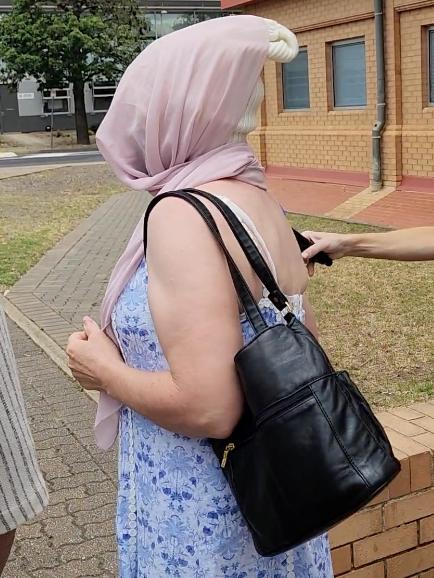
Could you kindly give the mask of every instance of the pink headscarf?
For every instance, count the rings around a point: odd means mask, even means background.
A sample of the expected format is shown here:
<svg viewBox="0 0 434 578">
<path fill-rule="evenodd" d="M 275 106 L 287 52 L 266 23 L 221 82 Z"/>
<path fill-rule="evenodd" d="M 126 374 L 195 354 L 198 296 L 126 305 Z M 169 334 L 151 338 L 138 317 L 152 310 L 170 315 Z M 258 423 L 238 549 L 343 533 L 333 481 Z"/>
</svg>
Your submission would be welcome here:
<svg viewBox="0 0 434 578">
<path fill-rule="evenodd" d="M 240 15 L 209 20 L 175 32 L 159 39 L 144 50 L 127 69 L 119 84 L 111 106 L 97 133 L 98 148 L 122 182 L 134 189 L 155 193 L 188 187 L 198 187 L 208 182 L 226 178 L 234 178 L 266 189 L 263 169 L 246 143 L 229 143 L 239 121 L 243 115 L 267 57 L 269 32 L 265 19 L 248 15 Z M 141 220 L 138 224 L 125 250 L 113 270 L 101 309 L 102 328 L 115 340 L 110 324 L 113 308 L 122 290 L 144 257 Z M 100 447 L 107 449 L 114 443 L 118 429 L 118 414 L 121 404 L 102 392 L 100 397 L 95 426 L 96 441 Z"/>
</svg>

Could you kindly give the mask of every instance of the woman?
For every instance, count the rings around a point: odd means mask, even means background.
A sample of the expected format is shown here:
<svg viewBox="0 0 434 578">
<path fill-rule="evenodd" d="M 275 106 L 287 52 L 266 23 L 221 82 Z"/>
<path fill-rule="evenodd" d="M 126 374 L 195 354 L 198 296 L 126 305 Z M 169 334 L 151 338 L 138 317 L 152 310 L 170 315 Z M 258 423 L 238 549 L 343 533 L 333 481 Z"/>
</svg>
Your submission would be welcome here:
<svg viewBox="0 0 434 578">
<path fill-rule="evenodd" d="M 106 448 L 116 437 L 119 411 L 120 459 L 117 529 L 121 578 L 174 576 L 182 578 L 330 578 L 332 574 L 327 537 L 318 538 L 286 554 L 267 559 L 259 556 L 207 438 L 226 438 L 241 416 L 242 398 L 233 361 L 235 353 L 252 337 L 251 327 L 241 314 L 225 260 L 199 215 L 183 201 L 169 197 L 155 208 L 150 217 L 147 260 L 143 261 L 142 220 L 113 273 L 103 305 L 102 327 L 112 336 L 115 346 L 91 319 L 85 318 L 84 331 L 71 337 L 68 349 L 71 367 L 82 386 L 103 392 L 96 423 L 97 440 Z M 299 49 L 294 34 L 273 22 L 251 16 L 236 16 L 204 22 L 162 38 L 146 49 L 128 69 L 119 86 L 112 105 L 97 135 L 100 149 L 123 182 L 137 189 L 156 192 L 197 186 L 224 199 L 238 215 L 272 267 L 297 316 L 315 330 L 315 324 L 303 295 L 308 277 L 298 247 L 281 210 L 266 192 L 263 171 L 247 144 L 246 135 L 256 127 L 256 113 L 264 94 L 260 77 L 267 55 L 278 61 L 291 61 Z M 256 297 L 269 325 L 282 320 L 271 304 L 221 216 L 207 203 L 217 222 L 225 242 Z"/>
<path fill-rule="evenodd" d="M 303 257 L 308 264 L 310 272 L 313 272 L 313 264 L 308 261 L 321 251 L 327 252 L 333 260 L 347 256 L 352 256 L 405 261 L 415 261 L 434 260 L 434 227 L 417 227 L 380 233 L 343 234 L 307 231 L 302 234 L 314 244 L 303 252 Z"/>
</svg>

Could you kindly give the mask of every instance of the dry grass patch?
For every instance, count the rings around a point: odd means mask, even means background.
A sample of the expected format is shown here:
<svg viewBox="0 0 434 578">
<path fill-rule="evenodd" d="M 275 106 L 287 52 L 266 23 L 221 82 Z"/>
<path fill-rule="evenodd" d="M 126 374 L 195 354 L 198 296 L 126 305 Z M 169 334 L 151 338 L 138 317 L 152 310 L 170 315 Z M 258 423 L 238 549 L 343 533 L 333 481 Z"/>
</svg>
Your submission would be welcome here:
<svg viewBox="0 0 434 578">
<path fill-rule="evenodd" d="M 44 253 L 88 215 L 102 202 L 114 194 L 121 192 L 124 188 L 110 171 L 106 165 L 91 165 L 61 168 L 28 175 L 0 180 L 0 292 L 12 285 L 41 258 Z"/>
<path fill-rule="evenodd" d="M 347 258 L 336 262 L 331 268 L 317 268 L 317 272 L 310 285 L 309 294 L 317 315 L 322 342 L 336 367 L 346 368 L 371 402 L 377 409 L 406 404 L 432 396 L 434 389 L 434 310 L 432 303 L 434 292 L 434 262 L 406 263 L 355 258 Z M 312 229 L 342 232 L 353 232 L 379 230 L 372 227 L 324 219 L 290 215 L 290 222 L 300 230 Z"/>
</svg>

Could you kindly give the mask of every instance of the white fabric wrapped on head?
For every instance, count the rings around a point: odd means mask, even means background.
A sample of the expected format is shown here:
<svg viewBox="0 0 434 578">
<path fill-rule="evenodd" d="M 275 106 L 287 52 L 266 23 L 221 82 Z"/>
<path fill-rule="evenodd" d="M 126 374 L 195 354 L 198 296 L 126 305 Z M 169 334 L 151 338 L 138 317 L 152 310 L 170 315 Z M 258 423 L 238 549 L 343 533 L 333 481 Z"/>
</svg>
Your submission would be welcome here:
<svg viewBox="0 0 434 578">
<path fill-rule="evenodd" d="M 263 18 L 263 20 L 267 23 L 269 31 L 269 39 L 268 58 L 274 61 L 282 63 L 287 63 L 293 60 L 297 56 L 299 49 L 298 41 L 294 33 L 282 25 L 272 20 Z M 236 143 L 245 142 L 247 135 L 256 129 L 257 125 L 257 112 L 264 96 L 264 87 L 261 79 L 259 79 L 251 96 L 244 114 L 240 120 L 236 129 L 230 141 Z"/>
<path fill-rule="evenodd" d="M 273 20 L 267 19 L 263 19 L 267 22 L 269 29 L 269 43 L 268 58 L 274 61 L 282 63 L 287 63 L 292 61 L 297 56 L 299 49 L 298 41 L 294 33 L 284 26 Z"/>
<path fill-rule="evenodd" d="M 264 85 L 261 78 L 259 78 L 251 96 L 250 97 L 246 110 L 239 122 L 233 135 L 229 142 L 238 143 L 246 141 L 246 136 L 257 128 L 257 112 L 264 98 Z"/>
</svg>

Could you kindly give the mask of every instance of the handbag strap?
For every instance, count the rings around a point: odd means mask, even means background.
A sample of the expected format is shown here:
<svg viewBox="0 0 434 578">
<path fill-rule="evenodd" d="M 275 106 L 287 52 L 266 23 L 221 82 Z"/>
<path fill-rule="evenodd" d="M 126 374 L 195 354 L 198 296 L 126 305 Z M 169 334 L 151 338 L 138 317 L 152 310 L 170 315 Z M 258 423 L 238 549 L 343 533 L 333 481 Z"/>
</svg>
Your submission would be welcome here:
<svg viewBox="0 0 434 578">
<path fill-rule="evenodd" d="M 269 298 L 275 307 L 281 311 L 288 307 L 289 309 L 288 299 L 280 289 L 268 265 L 263 256 L 233 211 L 219 198 L 207 192 L 191 188 L 183 189 L 183 192 L 193 193 L 208 199 L 221 213 L 227 222 L 237 240 L 250 264 L 258 277 L 269 293 Z"/>
<path fill-rule="evenodd" d="M 193 206 L 202 217 L 215 239 L 221 248 L 226 258 L 235 289 L 243 309 L 252 327 L 257 334 L 263 331 L 268 327 L 250 290 L 246 282 L 226 247 L 213 217 L 205 205 L 198 199 L 192 195 L 179 191 L 173 191 L 160 194 L 152 199 L 146 211 L 144 219 L 144 229 L 143 238 L 144 250 L 145 256 L 147 249 L 147 232 L 150 213 L 157 203 L 161 202 L 164 198 L 173 197 L 181 199 Z"/>
</svg>

